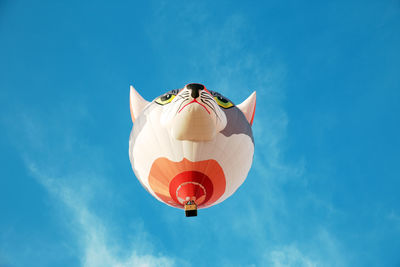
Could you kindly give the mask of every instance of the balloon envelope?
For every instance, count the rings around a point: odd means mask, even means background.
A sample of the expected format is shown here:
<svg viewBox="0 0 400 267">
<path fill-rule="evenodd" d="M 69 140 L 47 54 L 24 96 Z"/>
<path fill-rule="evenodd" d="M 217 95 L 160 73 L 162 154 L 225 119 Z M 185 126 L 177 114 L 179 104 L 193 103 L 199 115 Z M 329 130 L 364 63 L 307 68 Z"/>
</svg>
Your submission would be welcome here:
<svg viewBox="0 0 400 267">
<path fill-rule="evenodd" d="M 133 170 L 144 188 L 157 199 L 168 205 L 183 209 L 188 202 L 195 203 L 198 208 L 206 208 L 221 202 L 233 194 L 244 181 L 251 166 L 254 152 L 254 143 L 251 126 L 255 109 L 255 92 L 240 105 L 236 106 L 228 99 L 216 92 L 210 91 L 200 84 L 190 84 L 181 89 L 169 91 L 151 102 L 144 100 L 132 86 L 130 99 L 132 119 L 134 123 L 129 140 L 129 154 Z"/>
</svg>

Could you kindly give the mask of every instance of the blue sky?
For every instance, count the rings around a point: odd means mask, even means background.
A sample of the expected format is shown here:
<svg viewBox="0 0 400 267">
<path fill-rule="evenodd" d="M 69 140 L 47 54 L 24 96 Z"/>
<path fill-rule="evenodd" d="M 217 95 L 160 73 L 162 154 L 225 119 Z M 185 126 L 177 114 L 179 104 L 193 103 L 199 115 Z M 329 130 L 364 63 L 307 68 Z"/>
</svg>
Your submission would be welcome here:
<svg viewBox="0 0 400 267">
<path fill-rule="evenodd" d="M 7 1 L 0 1 L 0 152 L 2 173 L 0 179 L 0 266 L 344 266 L 399 266 L 400 228 L 400 142 L 400 5 L 398 1 L 141 1 Z M 199 212 L 196 218 L 185 218 L 181 210 L 171 208 L 157 201 L 142 188 L 132 172 L 128 155 L 128 138 L 132 126 L 129 110 L 129 85 L 133 84 L 148 101 L 168 90 L 181 87 L 190 82 L 200 82 L 240 104 L 252 91 L 257 90 L 257 108 L 253 128 L 256 146 L 253 166 L 246 181 L 233 196 L 221 204 Z"/>
</svg>

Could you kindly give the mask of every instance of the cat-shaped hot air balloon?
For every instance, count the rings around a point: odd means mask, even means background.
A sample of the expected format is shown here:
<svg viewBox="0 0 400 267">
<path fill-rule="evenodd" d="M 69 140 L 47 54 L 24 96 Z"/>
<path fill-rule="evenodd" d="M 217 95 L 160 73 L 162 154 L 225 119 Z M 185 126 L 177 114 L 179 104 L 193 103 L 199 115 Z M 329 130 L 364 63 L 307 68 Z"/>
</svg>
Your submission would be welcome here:
<svg viewBox="0 0 400 267">
<path fill-rule="evenodd" d="M 180 89 L 170 91 L 162 95 L 151 102 L 145 101 L 131 85 L 130 92 L 130 105 L 131 115 L 134 122 L 129 141 L 129 156 L 135 174 L 145 189 L 157 199 L 173 207 L 185 209 L 187 216 L 197 216 L 197 208 L 205 208 L 220 203 L 233 194 L 244 181 L 251 167 L 254 151 L 254 141 L 251 127 L 254 117 L 256 102 L 256 93 L 251 94 L 243 103 L 236 106 L 230 100 L 218 93 L 207 89 L 203 84 L 191 83 Z"/>
</svg>

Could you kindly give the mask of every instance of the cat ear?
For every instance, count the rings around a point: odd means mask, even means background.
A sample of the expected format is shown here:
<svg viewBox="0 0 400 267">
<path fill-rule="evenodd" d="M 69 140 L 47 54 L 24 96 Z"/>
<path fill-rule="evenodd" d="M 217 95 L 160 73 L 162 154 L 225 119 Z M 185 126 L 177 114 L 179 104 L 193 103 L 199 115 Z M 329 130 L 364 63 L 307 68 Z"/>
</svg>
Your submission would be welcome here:
<svg viewBox="0 0 400 267">
<path fill-rule="evenodd" d="M 256 105 L 256 92 L 253 92 L 247 99 L 237 106 L 237 108 L 238 108 L 242 111 L 250 125 L 252 125 L 254 117 Z"/>
<path fill-rule="evenodd" d="M 144 99 L 135 89 L 133 86 L 130 86 L 130 109 L 132 121 L 133 123 L 135 120 L 143 110 L 145 107 L 149 102 Z"/>
</svg>

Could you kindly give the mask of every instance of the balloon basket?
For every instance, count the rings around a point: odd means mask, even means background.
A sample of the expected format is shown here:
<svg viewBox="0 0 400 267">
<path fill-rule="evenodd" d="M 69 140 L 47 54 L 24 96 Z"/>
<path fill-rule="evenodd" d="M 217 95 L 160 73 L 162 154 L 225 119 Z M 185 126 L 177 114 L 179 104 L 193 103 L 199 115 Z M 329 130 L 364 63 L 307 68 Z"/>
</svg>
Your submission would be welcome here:
<svg viewBox="0 0 400 267">
<path fill-rule="evenodd" d="M 197 216 L 197 206 L 195 202 L 193 201 L 190 201 L 186 202 L 184 206 L 185 212 L 186 217 L 192 217 Z"/>
</svg>

